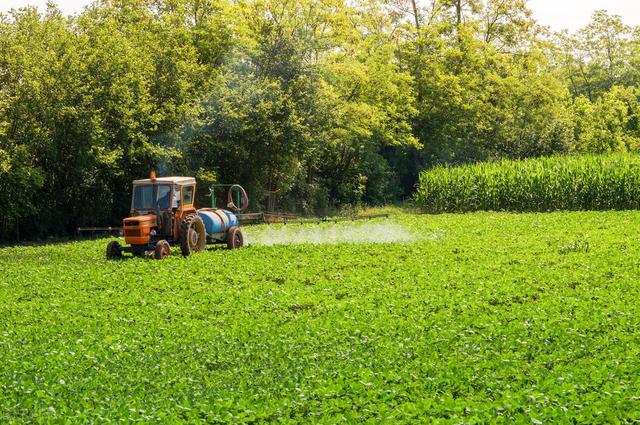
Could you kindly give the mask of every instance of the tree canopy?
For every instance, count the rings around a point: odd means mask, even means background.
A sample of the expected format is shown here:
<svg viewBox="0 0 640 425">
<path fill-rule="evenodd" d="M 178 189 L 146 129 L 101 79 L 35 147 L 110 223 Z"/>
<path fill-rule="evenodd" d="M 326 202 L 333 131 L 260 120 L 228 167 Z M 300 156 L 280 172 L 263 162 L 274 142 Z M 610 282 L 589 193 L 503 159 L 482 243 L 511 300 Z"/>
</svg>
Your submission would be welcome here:
<svg viewBox="0 0 640 425">
<path fill-rule="evenodd" d="M 436 165 L 587 152 L 636 151 L 640 145 L 640 29 L 625 25 L 622 18 L 599 10 L 589 25 L 575 34 L 552 33 L 535 22 L 524 0 L 330 0 L 289 2 L 281 0 L 97 0 L 77 16 L 66 17 L 51 3 L 44 12 L 33 8 L 18 9 L 0 17 L 0 238 L 35 237 L 69 234 L 79 225 L 116 224 L 127 213 L 131 181 L 156 169 L 162 174 L 192 174 L 202 182 L 243 183 L 256 206 L 263 209 L 324 213 L 347 205 L 380 204 L 398 201 L 412 193 L 419 171 Z"/>
</svg>

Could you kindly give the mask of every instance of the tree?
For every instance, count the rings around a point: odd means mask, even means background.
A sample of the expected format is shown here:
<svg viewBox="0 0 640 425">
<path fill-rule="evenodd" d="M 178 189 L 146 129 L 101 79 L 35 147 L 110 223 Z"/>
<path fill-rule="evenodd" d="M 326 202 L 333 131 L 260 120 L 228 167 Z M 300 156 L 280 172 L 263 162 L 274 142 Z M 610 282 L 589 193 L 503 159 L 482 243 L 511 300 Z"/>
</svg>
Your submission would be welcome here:
<svg viewBox="0 0 640 425">
<path fill-rule="evenodd" d="M 616 85 L 632 86 L 640 83 L 638 69 L 633 60 L 637 55 L 633 53 L 638 39 L 631 27 L 624 25 L 619 16 L 609 14 L 605 11 L 596 11 L 593 16 L 591 23 L 573 36 L 566 34 L 560 38 L 557 43 L 561 46 L 560 60 L 563 71 L 575 96 L 587 96 L 592 102 Z"/>
<path fill-rule="evenodd" d="M 277 201 L 291 209 L 309 210 L 344 203 L 367 201 L 368 188 L 380 180 L 365 178 L 363 167 L 374 158 L 386 162 L 378 153 L 384 146 L 414 144 L 410 123 L 413 112 L 413 97 L 409 77 L 393 63 L 394 51 L 388 31 L 391 24 L 380 8 L 372 3 L 361 3 L 351 8 L 340 2 L 298 2 L 284 5 L 278 2 L 268 1 L 240 5 L 247 27 L 244 33 L 248 40 L 231 65 L 223 82 L 211 93 L 201 127 L 190 149 L 190 156 L 196 158 L 196 152 L 212 152 L 196 161 L 198 167 L 215 167 L 222 179 L 244 181 L 259 200 L 264 199 L 266 209 L 274 209 Z M 378 169 L 389 170 L 382 163 Z"/>
</svg>

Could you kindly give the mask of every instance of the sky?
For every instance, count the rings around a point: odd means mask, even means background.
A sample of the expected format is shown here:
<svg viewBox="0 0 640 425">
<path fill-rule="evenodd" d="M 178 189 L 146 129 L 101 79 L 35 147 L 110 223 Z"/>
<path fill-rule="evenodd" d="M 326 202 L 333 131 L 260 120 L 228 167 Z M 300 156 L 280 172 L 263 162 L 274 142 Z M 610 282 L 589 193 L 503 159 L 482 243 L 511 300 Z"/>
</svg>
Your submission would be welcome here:
<svg viewBox="0 0 640 425">
<path fill-rule="evenodd" d="M 604 9 L 610 13 L 622 16 L 623 22 L 629 25 L 640 26 L 640 0 L 528 0 L 529 7 L 533 12 L 536 19 L 540 24 L 551 27 L 552 30 L 559 31 L 564 29 L 568 29 L 572 32 L 585 26 L 589 23 L 590 18 L 594 11 Z"/>
<path fill-rule="evenodd" d="M 566 29 L 573 31 L 583 27 L 588 23 L 593 12 L 600 9 L 605 9 L 612 13 L 621 15 L 625 24 L 640 26 L 640 0 L 528 0 L 528 4 L 538 22 L 543 25 L 548 26 L 555 31 Z M 6 12 L 10 9 L 30 5 L 34 5 L 44 9 L 47 0 L 0 0 L 0 12 Z M 53 0 L 62 10 L 66 14 L 75 14 L 81 12 L 84 6 L 88 4 L 93 0 Z"/>
</svg>

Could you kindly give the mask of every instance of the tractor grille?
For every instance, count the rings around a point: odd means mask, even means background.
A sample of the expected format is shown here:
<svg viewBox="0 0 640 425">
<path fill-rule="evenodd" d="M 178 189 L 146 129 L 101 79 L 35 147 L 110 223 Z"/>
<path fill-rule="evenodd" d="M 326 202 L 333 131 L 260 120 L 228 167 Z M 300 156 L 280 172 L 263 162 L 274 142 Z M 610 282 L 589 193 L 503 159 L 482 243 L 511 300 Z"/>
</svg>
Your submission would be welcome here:
<svg viewBox="0 0 640 425">
<path fill-rule="evenodd" d="M 136 229 L 126 228 L 125 226 L 124 231 L 125 236 L 138 237 L 143 236 L 142 233 L 143 229 Z"/>
</svg>

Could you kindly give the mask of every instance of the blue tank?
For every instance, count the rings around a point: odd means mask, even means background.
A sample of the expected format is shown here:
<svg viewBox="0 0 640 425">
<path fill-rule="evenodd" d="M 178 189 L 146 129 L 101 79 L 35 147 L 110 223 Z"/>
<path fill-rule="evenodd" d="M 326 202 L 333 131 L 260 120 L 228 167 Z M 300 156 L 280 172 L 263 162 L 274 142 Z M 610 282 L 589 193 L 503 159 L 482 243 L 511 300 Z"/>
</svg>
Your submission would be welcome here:
<svg viewBox="0 0 640 425">
<path fill-rule="evenodd" d="M 223 236 L 222 234 L 226 233 L 231 227 L 235 227 L 239 225 L 236 215 L 229 211 L 221 209 L 208 210 L 198 210 L 197 213 L 204 222 L 207 236 Z"/>
</svg>

